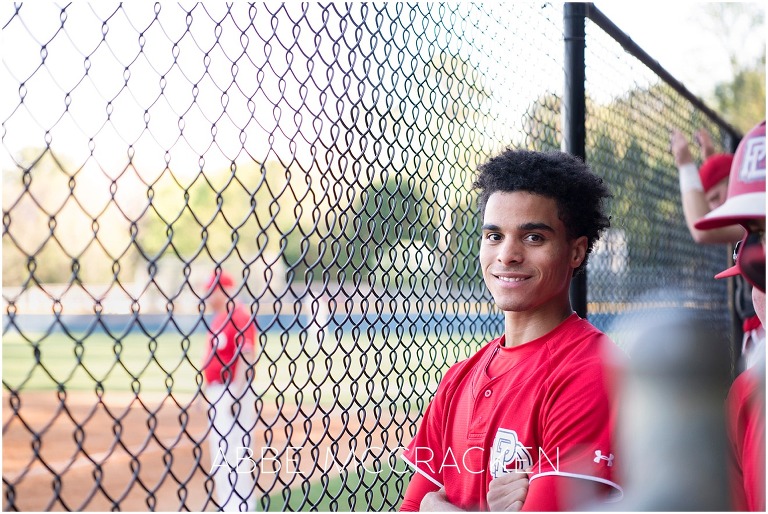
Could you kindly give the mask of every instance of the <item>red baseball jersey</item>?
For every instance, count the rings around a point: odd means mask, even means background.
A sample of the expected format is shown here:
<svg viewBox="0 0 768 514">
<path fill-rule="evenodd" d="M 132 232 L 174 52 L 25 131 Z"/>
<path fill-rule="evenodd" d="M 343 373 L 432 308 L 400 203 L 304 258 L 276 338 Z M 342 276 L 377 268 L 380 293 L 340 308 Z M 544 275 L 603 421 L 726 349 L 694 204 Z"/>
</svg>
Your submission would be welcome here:
<svg viewBox="0 0 768 514">
<path fill-rule="evenodd" d="M 604 365 L 607 352 L 614 354 L 617 349 L 608 338 L 585 320 L 574 314 L 551 332 L 540 338 L 516 347 L 504 348 L 504 336 L 489 343 L 473 356 L 451 367 L 439 385 L 434 399 L 428 407 L 416 436 L 403 454 L 404 460 L 437 486 L 445 488 L 449 501 L 464 510 L 489 510 L 486 498 L 490 481 L 503 473 L 532 468 L 530 498 L 535 480 L 542 477 L 557 476 L 588 480 L 606 490 L 606 498 L 619 499 L 623 492 L 614 480 L 617 459 L 611 436 L 615 414 L 609 395 L 609 374 Z"/>
<path fill-rule="evenodd" d="M 246 347 L 253 348 L 256 334 L 255 323 L 243 306 L 237 304 L 231 314 L 227 312 L 220 313 L 215 316 L 211 324 L 211 332 L 209 336 L 209 348 L 203 364 L 204 377 L 207 383 L 228 383 L 235 373 L 242 349 Z"/>
<path fill-rule="evenodd" d="M 765 445 L 765 400 L 763 387 L 755 372 L 755 368 L 750 368 L 739 375 L 732 385 L 727 399 L 729 432 L 732 452 L 732 486 L 733 506 L 735 511 L 766 511 L 765 482 L 765 466 L 766 462 Z"/>
</svg>

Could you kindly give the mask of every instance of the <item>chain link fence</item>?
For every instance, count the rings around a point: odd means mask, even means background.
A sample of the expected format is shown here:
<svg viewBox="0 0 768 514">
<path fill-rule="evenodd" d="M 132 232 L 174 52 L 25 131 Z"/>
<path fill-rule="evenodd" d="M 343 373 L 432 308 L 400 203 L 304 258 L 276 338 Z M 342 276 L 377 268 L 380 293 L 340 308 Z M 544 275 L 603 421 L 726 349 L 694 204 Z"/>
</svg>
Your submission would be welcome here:
<svg viewBox="0 0 768 514">
<path fill-rule="evenodd" d="M 671 83 L 660 79 L 658 73 L 666 74 L 648 55 L 631 55 L 634 44 L 623 35 L 605 32 L 616 27 L 598 11 L 596 15 L 586 17 L 586 71 L 586 161 L 613 186 L 612 227 L 603 238 L 601 249 L 590 264 L 588 297 L 591 303 L 591 321 L 607 331 L 613 324 L 600 325 L 600 317 L 604 313 L 610 321 L 623 312 L 642 312 L 665 308 L 665 298 L 673 296 L 687 308 L 704 311 L 722 331 L 722 341 L 735 339 L 732 325 L 737 316 L 726 307 L 734 296 L 733 285 L 724 281 L 706 280 L 731 265 L 731 249 L 721 245 L 695 245 L 685 223 L 680 198 L 677 173 L 670 147 L 670 136 L 674 130 L 680 130 L 690 142 L 692 154 L 700 166 L 702 158 L 694 139 L 694 132 L 703 129 L 711 134 L 717 152 L 732 152 L 741 136 L 699 102 L 692 103 L 689 92 L 670 76 Z M 732 348 L 732 362 L 738 360 L 739 340 Z M 611 334 L 621 344 L 622 334 Z"/>
<path fill-rule="evenodd" d="M 257 330 L 253 360 L 241 360 L 248 386 L 234 400 L 254 411 L 245 428 L 257 510 L 396 510 L 410 476 L 397 453 L 411 438 L 443 372 L 504 329 L 476 265 L 480 226 L 471 189 L 475 166 L 507 146 L 544 150 L 560 150 L 563 73 L 563 4 L 119 4 L 108 3 L 54 5 L 2 4 L 3 282 L 3 505 L 6 510 L 216 510 L 224 506 L 215 491 L 208 440 L 217 399 L 206 392 L 201 371 L 212 314 L 206 303 L 206 280 L 216 268 L 235 277 L 232 297 L 245 306 Z M 610 333 L 612 320 L 661 287 L 683 291 L 691 305 L 709 312 L 728 337 L 727 286 L 707 279 L 726 265 L 725 249 L 695 246 L 685 228 L 674 165 L 668 146 L 669 129 L 707 128 L 725 144 L 725 130 L 662 81 L 593 24 L 587 24 L 587 161 L 612 187 L 612 227 L 589 261 L 589 320 Z"/>
</svg>

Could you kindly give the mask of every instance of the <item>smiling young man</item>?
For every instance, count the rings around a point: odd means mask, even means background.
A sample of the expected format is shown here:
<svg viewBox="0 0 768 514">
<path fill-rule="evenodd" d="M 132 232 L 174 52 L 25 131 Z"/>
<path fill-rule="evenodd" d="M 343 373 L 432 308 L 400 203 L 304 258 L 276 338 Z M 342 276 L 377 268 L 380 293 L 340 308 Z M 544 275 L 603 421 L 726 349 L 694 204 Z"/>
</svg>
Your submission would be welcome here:
<svg viewBox="0 0 768 514">
<path fill-rule="evenodd" d="M 622 495 L 613 477 L 619 461 L 611 441 L 614 411 L 610 395 L 609 374 L 602 363 L 616 348 L 607 337 L 572 311 L 568 291 L 573 274 L 582 271 L 595 242 L 610 222 L 602 209 L 610 194 L 602 180 L 590 172 L 584 162 L 567 154 L 508 150 L 481 166 L 475 183 L 482 220 L 482 235 L 479 258 L 484 280 L 504 318 L 504 334 L 485 345 L 474 356 L 451 367 L 442 380 L 417 433 L 402 457 L 415 469 L 400 510 L 494 510 L 548 511 L 570 509 Z"/>
</svg>

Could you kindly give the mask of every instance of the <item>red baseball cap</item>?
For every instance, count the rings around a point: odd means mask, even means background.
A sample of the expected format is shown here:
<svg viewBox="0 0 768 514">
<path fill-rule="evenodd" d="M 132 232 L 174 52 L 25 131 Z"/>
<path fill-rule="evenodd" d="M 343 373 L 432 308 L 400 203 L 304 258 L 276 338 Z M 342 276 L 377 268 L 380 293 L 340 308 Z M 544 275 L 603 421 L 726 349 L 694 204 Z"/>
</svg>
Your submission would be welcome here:
<svg viewBox="0 0 768 514">
<path fill-rule="evenodd" d="M 734 156 L 730 174 L 727 198 L 723 205 L 711 211 L 695 224 L 696 229 L 705 230 L 736 224 L 743 224 L 747 221 L 754 219 L 764 219 L 766 211 L 766 152 L 765 119 L 748 132 L 741 141 Z"/>
<path fill-rule="evenodd" d="M 731 154 L 715 154 L 706 159 L 699 170 L 699 175 L 704 191 L 707 192 L 713 187 L 724 179 L 728 178 L 731 168 L 734 156 Z"/>
<path fill-rule="evenodd" d="M 230 274 L 223 270 L 218 270 L 213 272 L 206 284 L 206 289 L 208 290 L 218 283 L 223 288 L 230 287 L 234 285 L 234 280 Z"/>
</svg>

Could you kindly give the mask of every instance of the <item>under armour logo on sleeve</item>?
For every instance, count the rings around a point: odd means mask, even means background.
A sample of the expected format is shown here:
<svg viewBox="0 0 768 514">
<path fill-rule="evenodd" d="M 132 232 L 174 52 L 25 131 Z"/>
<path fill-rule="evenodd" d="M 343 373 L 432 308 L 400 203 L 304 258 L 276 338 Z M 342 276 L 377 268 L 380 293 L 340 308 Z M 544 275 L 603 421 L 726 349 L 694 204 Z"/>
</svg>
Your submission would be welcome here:
<svg viewBox="0 0 768 514">
<path fill-rule="evenodd" d="M 614 455 L 611 453 L 607 456 L 602 455 L 602 453 L 600 450 L 596 450 L 595 455 L 594 462 L 599 464 L 602 460 L 607 461 L 607 466 L 611 467 L 613 465 Z"/>
</svg>

